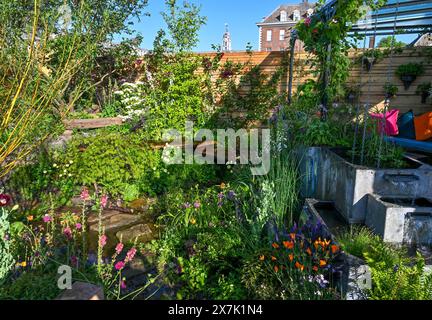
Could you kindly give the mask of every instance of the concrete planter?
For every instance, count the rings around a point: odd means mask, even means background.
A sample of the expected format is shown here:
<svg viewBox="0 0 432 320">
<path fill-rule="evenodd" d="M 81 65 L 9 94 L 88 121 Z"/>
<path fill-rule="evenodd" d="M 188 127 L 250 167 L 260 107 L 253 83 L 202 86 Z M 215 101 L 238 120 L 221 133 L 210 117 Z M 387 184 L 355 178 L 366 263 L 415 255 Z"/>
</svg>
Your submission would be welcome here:
<svg viewBox="0 0 432 320">
<path fill-rule="evenodd" d="M 371 273 L 370 269 L 365 262 L 361 259 L 344 252 L 342 252 L 336 256 L 333 265 L 334 269 L 338 270 L 333 276 L 333 284 L 346 300 L 362 300 L 367 299 L 367 290 L 371 289 L 372 285 Z M 313 199 L 306 199 L 304 207 L 299 220 L 299 226 L 301 226 L 309 220 L 315 223 L 319 223 L 323 226 L 324 236 L 337 244 L 337 241 L 334 234 L 341 228 L 347 227 L 343 220 L 338 220 L 339 214 L 331 202 L 321 201 Z"/>
<path fill-rule="evenodd" d="M 424 198 L 432 198 L 432 167 L 425 165 L 415 169 L 375 169 L 352 164 L 328 148 L 306 148 L 297 150 L 302 178 L 301 191 L 303 196 L 312 197 L 326 201 L 334 201 L 336 208 L 349 223 L 364 223 L 366 218 L 367 200 L 367 195 L 374 193 L 382 196 Z"/>
<path fill-rule="evenodd" d="M 405 244 L 412 246 L 417 245 L 432 245 L 432 203 L 428 204 L 426 200 L 419 199 L 413 201 L 411 198 L 387 198 L 371 193 L 368 197 L 368 206 L 366 218 L 366 225 L 372 229 L 377 234 L 382 237 L 384 241 L 398 245 Z"/>
</svg>

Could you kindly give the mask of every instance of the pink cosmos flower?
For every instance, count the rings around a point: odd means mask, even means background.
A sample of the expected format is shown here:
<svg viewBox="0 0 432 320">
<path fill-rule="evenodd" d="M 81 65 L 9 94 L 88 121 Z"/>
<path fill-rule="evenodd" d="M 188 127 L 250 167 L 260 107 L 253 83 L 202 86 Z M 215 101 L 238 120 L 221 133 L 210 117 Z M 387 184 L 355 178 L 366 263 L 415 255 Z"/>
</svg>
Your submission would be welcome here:
<svg viewBox="0 0 432 320">
<path fill-rule="evenodd" d="M 82 228 L 82 224 L 80 223 L 76 223 L 76 225 L 75 226 L 77 230 L 81 230 Z"/>
<path fill-rule="evenodd" d="M 107 205 L 108 200 L 108 196 L 106 195 L 104 195 L 101 197 L 100 204 L 103 207 L 101 208 L 105 208 Z"/>
<path fill-rule="evenodd" d="M 66 227 L 65 229 L 64 227 L 63 234 L 67 237 L 65 238 L 71 239 L 72 237 L 72 232 L 70 228 L 71 227 Z"/>
<path fill-rule="evenodd" d="M 127 253 L 126 257 L 126 261 L 132 261 L 134 258 L 136 254 L 137 250 L 135 248 L 131 248 Z"/>
<path fill-rule="evenodd" d="M 44 215 L 42 219 L 44 223 L 48 223 L 52 221 L 52 217 L 50 215 L 46 214 L 47 215 Z"/>
<path fill-rule="evenodd" d="M 125 266 L 125 263 L 122 261 L 120 261 L 115 264 L 115 269 L 118 271 L 122 270 Z"/>
<path fill-rule="evenodd" d="M 120 254 L 124 247 L 123 243 L 118 243 L 115 249 L 117 255 Z"/>
<path fill-rule="evenodd" d="M 81 199 L 85 201 L 89 199 L 90 195 L 89 197 L 89 191 L 85 186 L 83 189 L 82 187 L 81 196 L 80 194 Z"/>
<path fill-rule="evenodd" d="M 99 240 L 99 244 L 102 248 L 103 247 L 107 244 L 107 239 L 108 239 L 106 235 L 102 235 Z"/>
</svg>

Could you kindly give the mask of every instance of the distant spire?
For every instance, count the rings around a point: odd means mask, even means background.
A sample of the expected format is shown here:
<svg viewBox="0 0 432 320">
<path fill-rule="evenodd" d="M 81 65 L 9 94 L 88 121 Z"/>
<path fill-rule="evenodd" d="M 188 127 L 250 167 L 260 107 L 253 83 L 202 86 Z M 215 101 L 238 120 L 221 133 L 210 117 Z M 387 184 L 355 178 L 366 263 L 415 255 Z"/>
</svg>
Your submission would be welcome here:
<svg viewBox="0 0 432 320">
<path fill-rule="evenodd" d="M 223 40 L 222 49 L 223 52 L 231 52 L 232 48 L 231 37 L 229 30 L 228 24 L 226 22 L 225 27 L 225 32 L 223 36 Z"/>
</svg>

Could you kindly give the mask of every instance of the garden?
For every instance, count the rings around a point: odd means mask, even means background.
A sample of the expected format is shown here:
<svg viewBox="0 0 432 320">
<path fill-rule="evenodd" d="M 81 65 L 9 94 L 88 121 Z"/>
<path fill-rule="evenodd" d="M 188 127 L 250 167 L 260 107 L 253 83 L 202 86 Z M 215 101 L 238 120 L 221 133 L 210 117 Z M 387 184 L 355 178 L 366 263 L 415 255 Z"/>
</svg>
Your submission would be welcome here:
<svg viewBox="0 0 432 320">
<path fill-rule="evenodd" d="M 197 54 L 192 51 L 199 39 L 199 30 L 207 22 L 197 5 L 165 0 L 166 9 L 162 14 L 165 24 L 155 37 L 153 50 L 143 55 L 138 49 L 142 39 L 130 21 L 146 15 L 147 0 L 124 1 L 0 0 L 0 300 L 104 299 L 109 300 L 333 300 L 358 299 L 387 300 L 432 300 L 432 212 L 430 189 L 432 175 L 427 154 L 407 156 L 406 149 L 391 138 L 408 138 L 432 131 L 420 125 L 419 118 L 395 117 L 386 102 L 384 110 L 362 109 L 360 88 L 349 84 L 351 68 L 356 67 L 366 80 L 383 59 L 406 50 L 390 36 L 378 49 L 363 50 L 355 59 L 348 55 L 364 37 L 360 34 L 350 35 L 350 27 L 364 15 L 364 2 L 377 11 L 386 1 L 360 0 L 338 1 L 332 19 L 324 19 L 319 13 L 326 1 L 318 2 L 318 14 L 300 21 L 295 28 L 309 58 L 306 65 L 294 61 L 294 68 L 310 69 L 310 79 L 299 84 L 293 95 L 279 86 L 289 72 L 293 54 L 283 52 L 276 70 L 269 74 L 253 62 L 254 53 L 248 46 L 242 62 L 234 61 L 216 45 L 213 54 Z M 423 51 L 424 63 L 412 62 L 399 65 L 379 92 L 386 101 L 411 87 L 417 99 L 430 108 L 430 51 Z M 257 157 L 269 155 L 268 171 L 258 176 L 253 169 L 258 163 L 243 159 L 237 139 L 253 146 L 253 130 L 259 131 Z M 220 130 L 243 131 L 249 135 L 237 135 L 227 144 L 212 140 Z M 174 147 L 166 131 L 177 131 L 183 135 Z M 403 235 L 395 234 L 396 223 L 408 226 Z M 128 34 L 120 43 L 113 44 L 114 35 Z M 376 178 L 371 182 L 357 178 L 370 173 Z M 170 161 L 174 152 L 182 159 L 181 163 Z M 227 152 L 228 160 L 214 162 Z M 398 134 L 390 132 L 395 121 Z M 340 182 L 355 176 L 356 182 Z"/>
</svg>

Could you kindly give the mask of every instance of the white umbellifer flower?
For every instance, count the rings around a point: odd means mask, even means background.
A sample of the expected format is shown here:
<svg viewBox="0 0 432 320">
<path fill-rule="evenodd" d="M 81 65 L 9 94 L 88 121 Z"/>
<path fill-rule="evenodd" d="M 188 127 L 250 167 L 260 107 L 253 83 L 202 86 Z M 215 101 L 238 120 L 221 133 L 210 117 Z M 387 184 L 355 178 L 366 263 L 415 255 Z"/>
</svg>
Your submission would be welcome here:
<svg viewBox="0 0 432 320">
<path fill-rule="evenodd" d="M 72 164 L 74 163 L 73 160 L 70 160 L 69 163 Z"/>
<path fill-rule="evenodd" d="M 68 177 L 72 177 L 72 173 L 71 175 L 69 172 Z"/>
<path fill-rule="evenodd" d="M 45 174 L 47 174 L 47 171 L 45 170 L 42 172 Z"/>
</svg>

